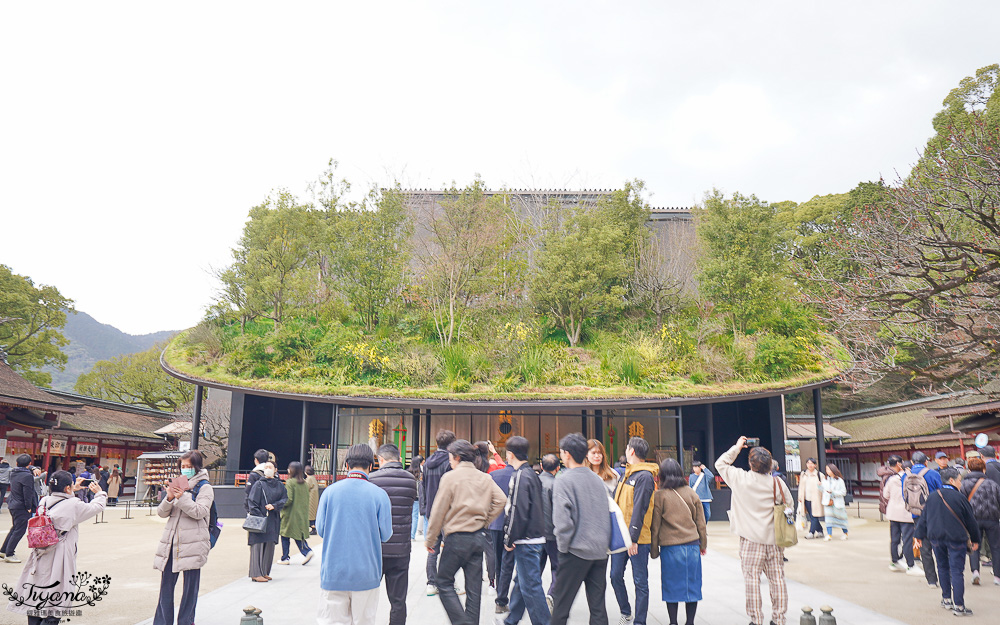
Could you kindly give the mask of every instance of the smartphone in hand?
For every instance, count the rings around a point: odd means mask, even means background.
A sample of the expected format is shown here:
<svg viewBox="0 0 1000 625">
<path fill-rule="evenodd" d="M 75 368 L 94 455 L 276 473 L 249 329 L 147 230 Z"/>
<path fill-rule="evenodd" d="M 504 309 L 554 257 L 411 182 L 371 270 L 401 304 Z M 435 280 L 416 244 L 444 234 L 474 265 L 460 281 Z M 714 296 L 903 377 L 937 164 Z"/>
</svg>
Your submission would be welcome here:
<svg viewBox="0 0 1000 625">
<path fill-rule="evenodd" d="M 178 475 L 171 480 L 170 486 L 178 489 L 182 491 L 188 490 L 189 486 L 189 482 L 187 478 L 182 475 Z"/>
</svg>

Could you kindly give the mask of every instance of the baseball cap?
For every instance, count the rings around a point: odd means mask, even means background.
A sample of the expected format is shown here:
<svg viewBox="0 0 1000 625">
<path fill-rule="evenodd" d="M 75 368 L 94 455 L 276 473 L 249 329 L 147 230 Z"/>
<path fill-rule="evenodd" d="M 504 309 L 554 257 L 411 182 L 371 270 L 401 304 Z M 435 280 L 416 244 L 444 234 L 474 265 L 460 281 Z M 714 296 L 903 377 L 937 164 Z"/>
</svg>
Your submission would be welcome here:
<svg viewBox="0 0 1000 625">
<path fill-rule="evenodd" d="M 968 450 L 965 455 L 966 459 L 976 458 L 980 458 L 983 456 L 982 455 L 979 451 L 975 450 Z"/>
<path fill-rule="evenodd" d="M 935 459 L 944 458 L 948 458 L 948 456 L 945 452 L 941 451 L 938 451 L 935 455 Z"/>
</svg>

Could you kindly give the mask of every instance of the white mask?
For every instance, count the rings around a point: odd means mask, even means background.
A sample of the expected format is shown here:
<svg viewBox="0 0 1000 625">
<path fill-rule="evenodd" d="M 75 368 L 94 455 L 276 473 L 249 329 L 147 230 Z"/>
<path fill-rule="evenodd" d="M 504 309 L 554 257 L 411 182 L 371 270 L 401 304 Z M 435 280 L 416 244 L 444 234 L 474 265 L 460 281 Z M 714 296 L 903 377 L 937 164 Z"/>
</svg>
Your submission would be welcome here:
<svg viewBox="0 0 1000 625">
<path fill-rule="evenodd" d="M 263 474 L 264 472 L 264 477 L 269 479 L 274 477 L 275 473 L 275 469 L 269 467 L 264 469 Z"/>
</svg>

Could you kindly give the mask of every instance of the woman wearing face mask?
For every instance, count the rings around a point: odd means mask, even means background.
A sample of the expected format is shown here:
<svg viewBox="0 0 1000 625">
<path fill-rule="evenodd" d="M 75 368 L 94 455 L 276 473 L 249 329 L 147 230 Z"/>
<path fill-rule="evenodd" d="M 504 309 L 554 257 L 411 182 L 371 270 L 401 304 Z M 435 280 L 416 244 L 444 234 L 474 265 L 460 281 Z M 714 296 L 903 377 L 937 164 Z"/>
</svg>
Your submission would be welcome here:
<svg viewBox="0 0 1000 625">
<path fill-rule="evenodd" d="M 279 540 L 280 512 L 287 500 L 287 493 L 284 485 L 275 475 L 274 463 L 268 462 L 263 469 L 264 477 L 256 481 L 251 490 L 248 500 L 250 514 L 267 518 L 265 529 L 260 533 L 248 532 L 248 543 L 251 549 L 249 575 L 254 582 L 266 582 L 272 579 L 269 574 L 273 563 L 275 547 Z"/>
<path fill-rule="evenodd" d="M 154 558 L 154 569 L 161 571 L 161 579 L 159 599 L 153 621 L 154 625 L 171 625 L 174 621 L 174 589 L 180 573 L 184 572 L 183 591 L 177 619 L 178 625 L 193 625 L 200 583 L 200 570 L 206 563 L 210 548 L 208 524 L 214 496 L 213 488 L 208 484 L 208 474 L 203 468 L 203 457 L 199 451 L 192 450 L 183 454 L 179 461 L 179 472 L 188 480 L 189 488 L 185 490 L 171 485 L 166 488 L 166 495 L 157 508 L 157 515 L 168 519 Z"/>
<path fill-rule="evenodd" d="M 52 494 L 42 499 L 38 508 L 44 507 L 60 537 L 56 544 L 46 548 L 32 549 L 19 579 L 14 589 L 23 589 L 33 584 L 37 587 L 66 591 L 75 589 L 72 579 L 77 573 L 76 561 L 79 524 L 93 517 L 105 508 L 107 497 L 97 484 L 92 482 L 89 487 L 94 499 L 88 504 L 73 495 L 84 488 L 80 484 L 84 478 L 77 478 L 75 484 L 70 472 L 58 471 L 51 476 L 48 483 Z M 29 625 L 53 625 L 59 622 L 59 617 L 27 616 Z M 26 604 L 17 605 L 11 600 L 7 610 L 24 615 L 33 607 Z M 69 600 L 46 606 L 54 610 L 69 609 Z"/>
</svg>

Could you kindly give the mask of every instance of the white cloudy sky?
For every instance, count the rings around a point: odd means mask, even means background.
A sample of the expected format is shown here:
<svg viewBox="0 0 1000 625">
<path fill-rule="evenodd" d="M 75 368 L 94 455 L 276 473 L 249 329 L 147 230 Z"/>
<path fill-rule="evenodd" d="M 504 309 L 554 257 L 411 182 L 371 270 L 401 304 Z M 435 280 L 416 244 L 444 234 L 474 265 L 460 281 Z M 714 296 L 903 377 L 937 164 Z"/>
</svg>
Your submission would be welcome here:
<svg viewBox="0 0 1000 625">
<path fill-rule="evenodd" d="M 859 182 L 906 171 L 931 132 L 930 120 L 951 88 L 978 68 L 1000 60 L 994 29 L 1000 10 L 995 2 L 963 2 L 961 11 L 944 2 L 408 2 L 337 3 L 3 3 L 0 16 L 0 262 L 75 299 L 77 308 L 133 334 L 196 324 L 214 294 L 210 268 L 225 265 L 250 208 L 279 186 L 301 193 L 332 156 L 357 186 L 399 178 L 406 186 L 435 187 L 481 174 L 490 185 L 609 188 L 633 177 L 647 180 L 655 206 L 691 205 L 713 186 L 778 201 L 849 190 Z"/>
</svg>

